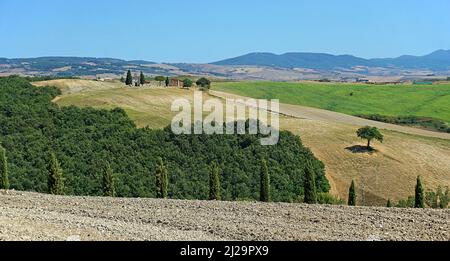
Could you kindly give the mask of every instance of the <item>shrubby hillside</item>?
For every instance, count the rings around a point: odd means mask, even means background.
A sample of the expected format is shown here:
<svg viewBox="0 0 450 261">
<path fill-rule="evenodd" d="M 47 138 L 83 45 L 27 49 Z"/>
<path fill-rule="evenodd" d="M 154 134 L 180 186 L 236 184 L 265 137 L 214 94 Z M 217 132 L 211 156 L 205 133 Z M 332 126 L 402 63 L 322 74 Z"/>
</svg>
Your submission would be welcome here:
<svg viewBox="0 0 450 261">
<path fill-rule="evenodd" d="M 10 174 L 11 189 L 30 191 L 47 192 L 47 167 L 50 152 L 54 152 L 61 164 L 65 179 L 65 193 L 72 195 L 101 195 L 101 168 L 99 163 L 105 160 L 109 162 L 114 172 L 117 195 L 123 197 L 152 197 L 156 196 L 155 181 L 156 166 L 160 156 L 167 164 L 169 175 L 169 197 L 180 199 L 207 199 L 209 170 L 212 162 L 217 162 L 221 171 L 222 200 L 259 199 L 259 186 L 260 164 L 262 159 L 267 160 L 271 179 L 271 196 L 273 201 L 298 201 L 303 193 L 303 179 L 306 162 L 312 161 L 316 179 L 316 184 L 318 192 L 327 192 L 330 187 L 325 177 L 324 164 L 316 159 L 310 150 L 304 147 L 299 137 L 283 130 L 280 135 L 280 143 L 276 146 L 261 146 L 258 135 L 187 135 L 175 136 L 168 127 L 164 130 L 138 129 L 122 109 L 118 108 L 110 111 L 90 108 L 60 107 L 50 101 L 60 93 L 56 88 L 48 87 L 38 88 L 31 85 L 27 80 L 17 77 L 0 78 L 0 142 L 7 152 Z"/>
</svg>

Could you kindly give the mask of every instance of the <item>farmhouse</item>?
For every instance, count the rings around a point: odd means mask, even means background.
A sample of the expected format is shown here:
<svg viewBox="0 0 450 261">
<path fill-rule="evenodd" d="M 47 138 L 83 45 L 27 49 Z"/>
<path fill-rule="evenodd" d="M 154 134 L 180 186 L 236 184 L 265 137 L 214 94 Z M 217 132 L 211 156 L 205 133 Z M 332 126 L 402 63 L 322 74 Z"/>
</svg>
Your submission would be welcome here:
<svg viewBox="0 0 450 261">
<path fill-rule="evenodd" d="M 174 87 L 183 87 L 183 81 L 178 79 L 172 78 L 169 81 L 169 86 Z"/>
</svg>

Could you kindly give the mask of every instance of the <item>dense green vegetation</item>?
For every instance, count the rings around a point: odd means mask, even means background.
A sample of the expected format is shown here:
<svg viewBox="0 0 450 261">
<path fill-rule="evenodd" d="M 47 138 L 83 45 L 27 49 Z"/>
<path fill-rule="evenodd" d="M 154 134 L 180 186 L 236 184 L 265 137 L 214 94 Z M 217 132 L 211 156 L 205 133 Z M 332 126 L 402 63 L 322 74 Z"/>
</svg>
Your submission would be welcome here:
<svg viewBox="0 0 450 261">
<path fill-rule="evenodd" d="M 317 198 L 316 183 L 315 179 L 314 168 L 311 162 L 307 162 L 306 170 L 305 171 L 304 188 L 305 192 L 304 193 L 304 203 L 311 204 L 316 204 L 317 202 Z"/>
<path fill-rule="evenodd" d="M 426 206 L 430 208 L 439 209 L 447 209 L 450 202 L 450 191 L 449 187 L 446 187 L 445 192 L 442 186 L 438 186 L 436 191 L 429 190 L 423 194 L 423 187 L 421 195 L 419 192 L 418 197 L 414 196 L 410 196 L 406 199 L 400 200 L 396 206 L 402 208 L 415 208 L 416 204 L 421 208 Z M 419 186 L 422 186 L 421 182 Z M 419 182 L 416 184 L 419 185 Z"/>
<path fill-rule="evenodd" d="M 279 99 L 284 103 L 308 106 L 355 115 L 372 115 L 379 114 L 389 116 L 403 116 L 407 115 L 414 116 L 428 117 L 444 121 L 450 124 L 450 84 L 422 85 L 382 85 L 360 84 L 322 83 L 298 83 L 252 82 L 219 82 L 214 84 L 213 89 L 250 97 L 265 99 Z"/>
<path fill-rule="evenodd" d="M 266 160 L 262 160 L 261 162 L 260 179 L 260 201 L 265 202 L 269 202 L 270 200 L 270 178 Z"/>
<path fill-rule="evenodd" d="M 375 115 L 356 115 L 356 116 L 367 119 L 399 125 L 412 126 L 420 127 L 426 129 L 434 131 L 445 132 L 450 133 L 450 126 L 441 120 L 426 117 L 410 116 L 385 116 L 377 114 Z"/>
<path fill-rule="evenodd" d="M 48 165 L 47 171 L 48 171 L 48 182 L 47 186 L 49 195 L 50 194 L 57 195 L 63 195 L 65 194 L 64 189 L 64 179 L 63 172 L 61 168 L 60 164 L 56 157 L 57 156 L 53 153 L 50 154 L 50 159 Z"/>
<path fill-rule="evenodd" d="M 209 179 L 209 199 L 212 200 L 221 200 L 220 177 L 220 172 L 218 164 L 214 161 L 211 166 L 210 174 Z"/>
<path fill-rule="evenodd" d="M 8 166 L 6 156 L 6 151 L 0 144 L 0 189 L 9 189 Z"/>
<path fill-rule="evenodd" d="M 0 143 L 6 150 L 11 188 L 18 190 L 48 192 L 50 152 L 54 152 L 56 165 L 60 165 L 64 178 L 64 193 L 72 195 L 105 195 L 103 177 L 97 162 L 107 159 L 114 174 L 115 195 L 122 197 L 156 197 L 156 170 L 162 165 L 158 158 L 163 159 L 163 167 L 167 171 L 168 187 L 167 192 L 169 198 L 192 199 L 208 199 L 209 170 L 212 162 L 217 162 L 221 171 L 221 198 L 225 200 L 239 200 L 243 199 L 258 200 L 260 195 L 260 167 L 262 158 L 266 160 L 271 181 L 270 192 L 272 201 L 296 201 L 302 198 L 306 162 L 311 161 L 317 192 L 328 192 L 329 185 L 325 177 L 323 163 L 316 159 L 310 150 L 304 147 L 299 137 L 285 131 L 280 132 L 280 141 L 278 145 L 269 147 L 260 145 L 260 135 L 174 135 L 168 127 L 164 130 L 138 129 L 122 109 L 104 110 L 90 108 L 60 107 L 50 101 L 60 93 L 58 89 L 49 87 L 40 88 L 34 87 L 25 79 L 17 77 L 0 78 Z"/>
<path fill-rule="evenodd" d="M 114 177 L 113 172 L 110 165 L 106 160 L 104 163 L 103 161 L 102 171 L 103 181 L 102 185 L 103 191 L 103 195 L 109 197 L 115 197 L 115 190 Z"/>
<path fill-rule="evenodd" d="M 62 79 L 79 79 L 79 77 L 69 76 L 35 76 L 33 77 L 25 77 L 25 79 L 31 82 L 46 81 Z"/>
</svg>

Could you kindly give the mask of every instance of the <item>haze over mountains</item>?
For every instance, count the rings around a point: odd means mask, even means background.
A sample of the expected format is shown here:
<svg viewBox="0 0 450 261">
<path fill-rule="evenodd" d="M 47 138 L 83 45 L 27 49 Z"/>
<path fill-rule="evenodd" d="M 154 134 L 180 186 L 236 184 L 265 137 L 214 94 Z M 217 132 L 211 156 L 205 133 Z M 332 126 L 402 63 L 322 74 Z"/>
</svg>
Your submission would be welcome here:
<svg viewBox="0 0 450 261">
<path fill-rule="evenodd" d="M 440 77 L 450 75 L 450 50 L 439 50 L 427 55 L 421 56 L 406 55 L 395 58 L 387 58 L 365 59 L 350 55 L 334 55 L 322 53 L 287 53 L 279 55 L 271 53 L 253 53 L 207 64 L 175 63 L 158 63 L 140 60 L 127 61 L 113 58 L 55 57 L 28 58 L 14 59 L 0 58 L 0 76 L 13 74 L 32 75 L 77 76 L 88 77 L 113 78 L 123 75 L 125 71 L 129 69 L 137 72 L 141 71 L 150 75 L 168 75 L 172 76 L 189 75 L 203 75 L 221 78 L 255 80 L 296 80 L 329 78 L 336 80 L 344 80 L 364 78 L 377 79 L 381 77 L 396 80 L 412 79 L 423 77 Z"/>
<path fill-rule="evenodd" d="M 359 66 L 378 67 L 394 67 L 406 69 L 426 69 L 438 71 L 445 71 L 450 69 L 450 50 L 438 50 L 428 55 L 422 56 L 416 56 L 406 55 L 395 58 L 390 58 L 366 59 L 357 57 L 350 55 L 333 55 L 322 53 L 287 53 L 279 55 L 268 53 L 253 53 L 213 63 L 217 65 L 250 65 L 276 67 L 289 68 L 327 69 L 348 68 Z"/>
</svg>

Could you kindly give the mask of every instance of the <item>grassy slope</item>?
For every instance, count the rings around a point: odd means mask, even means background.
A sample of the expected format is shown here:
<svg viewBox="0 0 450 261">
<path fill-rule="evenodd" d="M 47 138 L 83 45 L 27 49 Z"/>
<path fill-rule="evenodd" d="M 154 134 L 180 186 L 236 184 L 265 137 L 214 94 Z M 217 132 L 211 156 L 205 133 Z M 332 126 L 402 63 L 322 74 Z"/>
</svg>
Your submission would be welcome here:
<svg viewBox="0 0 450 261">
<path fill-rule="evenodd" d="M 262 82 L 226 82 L 214 84 L 214 90 L 229 92 L 244 96 L 257 98 L 270 99 L 275 98 L 284 103 L 308 106 L 354 115 L 363 114 L 378 114 L 390 116 L 404 116 L 411 115 L 438 118 L 450 124 L 450 84 L 432 85 L 380 85 L 317 83 L 284 83 Z M 353 92 L 353 96 L 349 95 Z"/>
<path fill-rule="evenodd" d="M 324 162 L 327 168 L 327 175 L 332 185 L 332 192 L 342 198 L 346 199 L 350 182 L 353 178 L 360 189 L 364 187 L 364 193 L 359 191 L 358 200 L 367 204 L 375 204 L 384 205 L 387 198 L 397 200 L 413 194 L 415 179 L 418 174 L 423 176 L 427 187 L 434 188 L 440 185 L 450 186 L 450 141 L 413 136 L 385 130 L 386 142 L 383 144 L 374 144 L 379 151 L 371 155 L 365 154 L 355 154 L 345 149 L 348 147 L 365 143 L 355 137 L 356 128 L 350 125 L 286 118 L 281 118 L 281 127 L 300 135 L 304 143 L 313 150 L 314 154 Z M 83 85 L 88 86 L 87 90 L 72 94 L 64 95 L 56 102 L 61 105 L 91 106 L 101 108 L 113 108 L 119 106 L 124 108 L 139 126 L 149 126 L 155 128 L 161 128 L 167 126 L 174 115 L 170 110 L 170 105 L 174 99 L 185 98 L 192 100 L 192 92 L 178 89 L 134 89 L 116 88 L 113 84 L 110 90 L 92 88 L 93 83 L 86 81 L 77 83 L 82 90 Z M 70 83 L 65 82 L 61 87 Z"/>
</svg>

